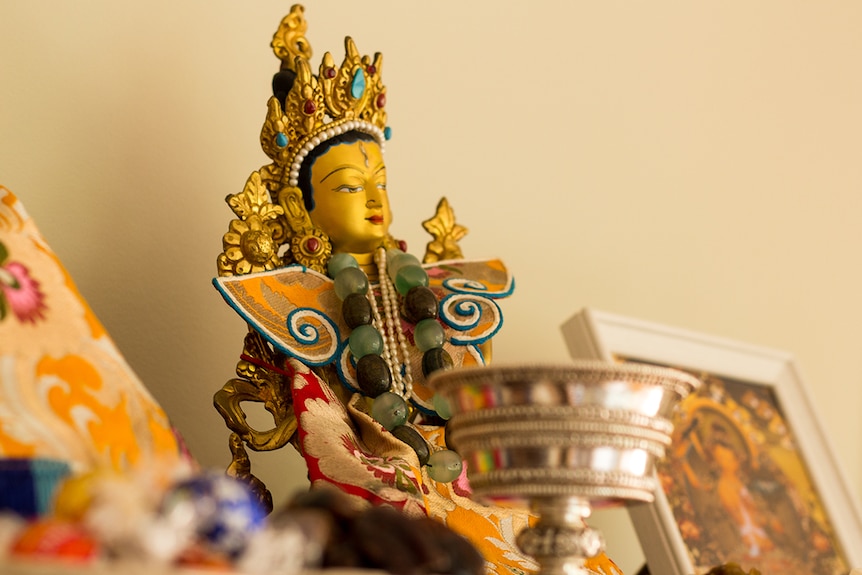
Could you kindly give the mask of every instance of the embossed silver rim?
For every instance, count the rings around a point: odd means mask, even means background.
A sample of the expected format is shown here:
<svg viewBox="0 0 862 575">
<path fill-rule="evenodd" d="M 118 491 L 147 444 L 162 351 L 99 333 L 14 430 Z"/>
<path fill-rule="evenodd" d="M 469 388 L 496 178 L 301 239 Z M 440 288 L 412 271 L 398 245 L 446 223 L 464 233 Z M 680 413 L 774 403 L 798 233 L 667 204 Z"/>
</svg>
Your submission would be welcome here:
<svg viewBox="0 0 862 575">
<path fill-rule="evenodd" d="M 653 502 L 657 485 L 652 476 L 639 477 L 623 473 L 605 473 L 584 469 L 561 469 L 547 470 L 513 469 L 511 470 L 496 470 L 471 477 L 471 488 L 478 497 L 487 498 L 540 498 L 581 497 L 593 500 L 631 500 L 643 502 Z"/>
<path fill-rule="evenodd" d="M 641 384 L 660 386 L 673 391 L 683 398 L 701 385 L 701 381 L 689 374 L 676 369 L 642 364 L 616 364 L 604 361 L 588 360 L 578 360 L 566 365 L 504 365 L 469 367 L 435 372 L 428 380 L 429 386 L 444 394 L 449 388 L 473 385 L 504 385 L 516 382 L 529 382 L 541 379 L 563 383 L 575 382 L 596 383 L 624 380 L 637 382 Z"/>
<path fill-rule="evenodd" d="M 480 410 L 462 413 L 457 416 L 458 426 L 498 423 L 502 422 L 534 420 L 545 418 L 571 421 L 576 420 L 582 421 L 584 425 L 597 424 L 597 430 L 606 430 L 608 424 L 618 424 L 647 429 L 666 434 L 672 434 L 673 425 L 670 420 L 657 416 L 649 416 L 634 412 L 628 409 L 611 409 L 594 405 L 578 406 L 558 405 L 509 405 L 494 407 L 486 407 Z"/>
<path fill-rule="evenodd" d="M 596 434 L 548 435 L 535 437 L 512 435 L 513 429 L 501 429 L 493 436 L 478 436 L 466 437 L 462 435 L 453 436 L 452 440 L 457 449 L 466 454 L 478 451 L 488 451 L 504 449 L 581 448 L 585 449 L 606 448 L 629 451 L 634 450 L 643 450 L 657 458 L 663 457 L 665 452 L 665 445 L 670 445 L 670 438 L 666 436 L 664 445 L 653 440 L 636 437 Z"/>
</svg>

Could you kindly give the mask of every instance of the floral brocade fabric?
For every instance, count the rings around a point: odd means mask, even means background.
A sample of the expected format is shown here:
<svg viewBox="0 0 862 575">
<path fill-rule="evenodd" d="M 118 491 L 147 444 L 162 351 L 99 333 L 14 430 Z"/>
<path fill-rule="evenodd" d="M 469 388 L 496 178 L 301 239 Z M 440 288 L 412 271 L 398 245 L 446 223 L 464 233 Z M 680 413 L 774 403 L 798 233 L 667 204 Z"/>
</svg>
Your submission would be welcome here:
<svg viewBox="0 0 862 575">
<path fill-rule="evenodd" d="M 524 574 L 537 572 L 536 562 L 518 552 L 514 536 L 533 519 L 526 511 L 481 505 L 471 499 L 466 473 L 451 483 L 438 483 L 429 477 L 413 450 L 369 416 L 369 400 L 357 392 L 347 342 L 350 331 L 341 318 L 340 304 L 329 278 L 298 265 L 278 270 L 216 279 L 214 283 L 228 303 L 275 347 L 289 356 L 287 371 L 292 373 L 293 408 L 298 422 L 298 446 L 306 462 L 312 487 L 334 486 L 349 495 L 357 510 L 370 504 L 392 506 L 412 516 L 426 515 L 436 518 L 471 541 L 486 558 L 487 573 L 499 575 Z M 440 320 L 447 334 L 446 348 L 457 367 L 485 364 L 484 345 L 500 328 L 503 318 L 496 300 L 508 296 L 514 288 L 511 278 L 500 260 L 480 261 L 449 261 L 426 265 L 430 286 L 440 300 Z M 413 326 L 404 319 L 400 326 L 410 345 L 411 370 L 420 381 L 414 382 L 415 408 L 422 412 L 428 409 L 433 392 L 422 384 L 421 354 L 413 344 Z M 621 575 L 621 571 L 603 554 L 588 563 L 588 567 L 600 575 Z M 431 445 L 444 446 L 443 427 L 415 425 Z"/>
<path fill-rule="evenodd" d="M 0 185 L 0 458 L 47 458 L 65 461 L 77 472 L 106 468 L 122 471 L 136 464 L 155 461 L 178 461 L 183 457 L 179 443 L 162 409 L 131 370 L 96 317 L 78 292 L 70 276 L 49 247 L 18 199 L 8 190 Z"/>
</svg>

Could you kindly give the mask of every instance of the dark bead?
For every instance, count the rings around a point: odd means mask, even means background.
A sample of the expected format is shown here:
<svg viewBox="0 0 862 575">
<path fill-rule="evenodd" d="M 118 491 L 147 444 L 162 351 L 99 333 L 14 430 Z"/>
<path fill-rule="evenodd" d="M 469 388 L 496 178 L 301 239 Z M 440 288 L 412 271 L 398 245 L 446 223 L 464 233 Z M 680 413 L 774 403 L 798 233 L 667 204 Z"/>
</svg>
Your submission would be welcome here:
<svg viewBox="0 0 862 575">
<path fill-rule="evenodd" d="M 453 361 L 449 353 L 443 347 L 430 349 L 423 354 L 422 363 L 422 370 L 423 374 L 426 378 L 435 371 L 450 369 L 453 367 Z"/>
<path fill-rule="evenodd" d="M 367 298 L 364 294 L 352 293 L 345 298 L 342 305 L 342 311 L 343 319 L 352 330 L 361 325 L 367 325 L 371 323 L 372 319 L 372 311 L 371 306 Z"/>
<path fill-rule="evenodd" d="M 381 356 L 374 354 L 368 354 L 359 359 L 356 365 L 356 375 L 358 384 L 363 394 L 370 397 L 375 398 L 390 389 L 392 378 L 389 368 L 384 360 Z"/>
<path fill-rule="evenodd" d="M 420 466 L 424 466 L 427 462 L 430 456 L 429 446 L 423 437 L 416 430 L 409 426 L 402 425 L 393 429 L 391 432 L 394 436 L 409 446 L 415 451 L 418 458 Z"/>
<path fill-rule="evenodd" d="M 424 319 L 432 319 L 437 318 L 438 312 L 438 299 L 432 290 L 425 286 L 415 286 L 408 291 L 404 300 L 404 315 L 406 319 L 412 323 L 417 323 Z"/>
</svg>

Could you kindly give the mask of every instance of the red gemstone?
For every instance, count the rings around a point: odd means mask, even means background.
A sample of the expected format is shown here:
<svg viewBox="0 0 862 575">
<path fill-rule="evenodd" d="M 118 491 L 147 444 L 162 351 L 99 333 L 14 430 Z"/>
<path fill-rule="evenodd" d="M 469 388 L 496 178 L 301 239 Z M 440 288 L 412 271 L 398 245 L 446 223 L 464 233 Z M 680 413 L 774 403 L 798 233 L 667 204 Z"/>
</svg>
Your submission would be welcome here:
<svg viewBox="0 0 862 575">
<path fill-rule="evenodd" d="M 310 115 L 314 113 L 316 111 L 316 107 L 313 101 L 309 99 L 308 101 L 307 99 L 304 105 L 303 110 L 306 115 Z"/>
<path fill-rule="evenodd" d="M 398 240 L 397 243 L 400 250 L 406 253 L 408 251 L 407 244 L 405 240 Z"/>
<path fill-rule="evenodd" d="M 376 68 L 374 65 L 371 65 L 367 66 L 366 70 L 369 75 L 372 75 L 376 73 Z"/>
<path fill-rule="evenodd" d="M 320 242 L 318 238 L 312 237 L 306 240 L 305 245 L 306 249 L 308 253 L 315 253 L 319 250 L 320 246 Z"/>
<path fill-rule="evenodd" d="M 325 69 L 324 74 L 326 78 L 330 79 L 335 77 L 336 75 L 336 69 L 333 67 L 329 67 Z"/>
<path fill-rule="evenodd" d="M 376 105 L 379 109 L 384 107 L 386 103 L 386 97 L 384 93 L 382 93 L 377 96 L 376 103 Z"/>
</svg>

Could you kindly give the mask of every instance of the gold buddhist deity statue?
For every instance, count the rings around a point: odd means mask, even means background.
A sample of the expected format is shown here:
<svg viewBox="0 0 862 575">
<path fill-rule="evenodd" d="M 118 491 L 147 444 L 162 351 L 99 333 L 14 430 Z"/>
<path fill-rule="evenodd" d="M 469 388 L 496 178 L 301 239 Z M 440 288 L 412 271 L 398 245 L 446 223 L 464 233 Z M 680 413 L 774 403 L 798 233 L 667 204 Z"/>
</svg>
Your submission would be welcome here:
<svg viewBox="0 0 862 575">
<path fill-rule="evenodd" d="M 412 515 L 431 515 L 465 536 L 482 552 L 490 573 L 523 573 L 536 570 L 535 563 L 515 550 L 514 535 L 532 519 L 524 512 L 484 506 L 471 500 L 460 457 L 445 444 L 446 405 L 424 383 L 429 373 L 454 366 L 483 365 L 490 360 L 490 341 L 503 324 L 498 300 L 511 294 L 514 283 L 500 260 L 464 260 L 458 242 L 466 233 L 445 198 L 438 203 L 436 215 L 421 224 L 432 236 L 421 262 L 389 233 L 392 217 L 383 152 L 389 136 L 381 55 L 362 56 L 351 38 L 345 38 L 345 57 L 340 64 L 327 52 L 315 74 L 302 6 L 293 6 L 273 37 L 272 48 L 280 61 L 260 138 L 271 163 L 250 174 L 242 192 L 225 198 L 235 215 L 223 237 L 223 250 L 217 259 L 216 289 L 249 325 L 235 375 L 215 394 L 214 403 L 231 432 L 229 446 L 234 458 L 227 472 L 247 481 L 271 510 L 272 497 L 252 471 L 246 450 L 271 451 L 292 444 L 305 458 L 312 487 L 337 486 L 355 506 L 389 505 Z M 247 422 L 242 403 L 261 403 L 274 419 L 272 428 L 258 431 Z M 613 575 L 621 572 L 603 555 L 589 564 L 598 574 Z"/>
</svg>

